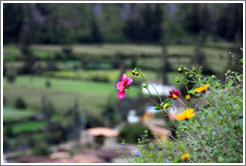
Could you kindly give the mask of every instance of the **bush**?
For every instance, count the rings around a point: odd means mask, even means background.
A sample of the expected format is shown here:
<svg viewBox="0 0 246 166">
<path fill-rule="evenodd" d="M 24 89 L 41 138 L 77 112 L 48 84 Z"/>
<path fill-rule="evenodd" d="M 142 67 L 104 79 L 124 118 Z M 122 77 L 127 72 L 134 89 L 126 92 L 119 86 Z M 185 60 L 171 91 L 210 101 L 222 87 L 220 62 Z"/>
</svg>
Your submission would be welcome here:
<svg viewBox="0 0 246 166">
<path fill-rule="evenodd" d="M 103 117 L 99 117 L 89 113 L 90 114 L 87 114 L 86 118 L 85 116 L 86 120 L 85 118 L 86 124 L 86 128 L 90 128 L 95 127 L 102 126 L 104 125 L 104 121 Z"/>
<path fill-rule="evenodd" d="M 211 162 L 222 163 L 236 163 L 243 162 L 243 94 L 242 87 L 243 89 L 242 75 L 235 72 L 231 72 L 226 74 L 226 79 L 224 84 L 214 76 L 205 77 L 197 73 L 196 78 L 201 81 L 196 81 L 197 85 L 194 85 L 197 87 L 202 84 L 209 84 L 210 86 L 207 90 L 203 89 L 201 93 L 193 93 L 196 92 L 192 90 L 188 91 L 197 98 L 192 103 L 198 103 L 198 101 L 208 101 L 204 104 L 197 104 L 193 105 L 189 102 L 185 103 L 191 107 L 195 108 L 195 117 L 184 120 L 179 120 L 177 131 L 177 141 L 167 141 L 163 150 L 156 151 L 152 144 L 148 144 L 144 149 L 140 143 L 139 150 L 142 154 L 141 159 L 136 157 L 134 162 L 166 162 L 167 159 L 173 162 L 184 162 L 207 163 Z M 181 156 L 187 152 L 190 156 L 187 160 L 181 160 Z M 153 156 L 166 156 L 162 159 L 158 157 L 153 158 Z M 160 143 L 159 148 L 163 147 Z M 170 151 L 170 149 L 175 149 L 174 151 Z"/>
<path fill-rule="evenodd" d="M 138 143 L 138 139 L 142 138 L 141 137 L 144 133 L 146 130 L 149 134 L 150 132 L 149 137 L 151 138 L 154 136 L 151 133 L 150 129 L 148 127 L 141 123 L 131 123 L 133 124 L 128 124 L 124 125 L 120 131 L 118 136 L 117 139 L 118 142 L 122 142 L 123 140 L 127 143 Z"/>
<path fill-rule="evenodd" d="M 64 46 L 62 49 L 63 54 L 64 54 L 67 59 L 71 59 L 71 57 L 73 53 L 73 51 L 71 47 L 69 46 Z"/>
<path fill-rule="evenodd" d="M 51 71 L 55 71 L 58 70 L 58 67 L 55 61 L 52 57 L 51 57 L 47 59 L 47 65 L 45 70 Z"/>
<path fill-rule="evenodd" d="M 6 73 L 6 77 L 9 83 L 11 83 L 15 82 L 15 81 L 17 77 L 17 72 L 13 69 L 8 69 Z"/>
<path fill-rule="evenodd" d="M 105 75 L 99 75 L 95 76 L 92 76 L 91 79 L 92 81 L 99 82 L 108 82 L 111 80 Z"/>
<path fill-rule="evenodd" d="M 179 124 L 175 124 L 177 137 L 172 141 L 169 140 L 164 143 L 159 140 L 160 144 L 156 146 L 152 143 L 146 144 L 143 145 L 144 139 L 139 141 L 139 152 L 141 157 L 136 157 L 133 162 L 158 162 L 165 163 L 168 159 L 172 162 L 207 163 L 243 163 L 243 75 L 238 72 L 228 71 L 225 74 L 225 80 L 221 81 L 215 76 L 206 76 L 202 75 L 202 68 L 197 69 L 193 67 L 192 69 L 184 67 L 183 69 L 185 75 L 189 76 L 189 80 L 184 77 L 179 81 L 185 85 L 187 89 L 186 93 L 190 94 L 192 99 L 186 98 L 183 99 L 179 92 L 175 90 L 171 92 L 169 98 L 160 104 L 156 103 L 156 109 L 166 111 L 166 109 L 172 106 L 180 110 L 179 114 L 174 116 Z M 123 136 L 124 136 L 132 132 L 132 130 L 139 127 L 129 128 L 123 128 Z M 190 88 L 186 85 L 190 82 L 194 82 L 194 88 Z M 172 104 L 173 99 L 179 102 L 179 107 Z M 241 63 L 243 62 L 241 58 Z"/>
<path fill-rule="evenodd" d="M 51 83 L 50 80 L 46 80 L 45 84 L 46 88 L 50 88 L 51 87 Z"/>
<path fill-rule="evenodd" d="M 34 66 L 34 74 L 37 75 L 41 75 L 45 70 L 45 68 L 40 64 L 38 64 Z"/>
<path fill-rule="evenodd" d="M 224 84 L 213 76 L 209 77 L 204 77 L 198 74 L 198 78 L 200 78 L 200 81 L 197 81 L 197 85 L 202 84 L 210 84 L 209 90 L 203 94 L 195 94 L 197 101 L 204 100 L 208 102 L 200 106 L 201 105 L 196 105 L 196 118 L 189 121 L 190 125 L 186 127 L 189 129 L 188 133 L 198 133 L 195 136 L 196 141 L 190 140 L 189 137 L 185 138 L 186 142 L 193 151 L 191 151 L 191 159 L 197 162 L 223 162 L 227 163 L 242 162 L 243 156 L 243 110 L 243 88 L 242 75 L 234 72 L 226 73 L 227 76 Z M 185 132 L 185 128 L 180 125 L 178 133 Z"/>
<path fill-rule="evenodd" d="M 38 145 L 34 147 L 32 154 L 36 156 L 49 156 L 51 152 L 49 149 L 50 148 L 46 145 L 43 144 L 39 145 Z"/>
<path fill-rule="evenodd" d="M 54 58 L 56 60 L 65 60 L 63 53 L 57 52 L 56 51 Z M 64 51 L 63 50 L 63 52 L 64 52 Z"/>
<path fill-rule="evenodd" d="M 25 109 L 27 107 L 26 103 L 22 98 L 18 97 L 15 102 L 15 107 L 21 109 Z"/>
</svg>

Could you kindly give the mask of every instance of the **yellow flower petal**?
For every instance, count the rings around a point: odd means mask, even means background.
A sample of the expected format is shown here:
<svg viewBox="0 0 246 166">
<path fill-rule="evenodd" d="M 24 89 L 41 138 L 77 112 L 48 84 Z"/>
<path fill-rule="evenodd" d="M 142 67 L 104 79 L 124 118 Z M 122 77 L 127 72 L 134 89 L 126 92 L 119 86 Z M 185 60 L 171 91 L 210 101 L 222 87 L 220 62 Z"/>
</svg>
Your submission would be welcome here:
<svg viewBox="0 0 246 166">
<path fill-rule="evenodd" d="M 189 94 L 184 97 L 188 100 L 191 98 Z"/>
<path fill-rule="evenodd" d="M 179 113 L 178 114 L 177 119 L 180 120 L 184 120 L 185 118 L 185 116 L 183 114 Z"/>
<path fill-rule="evenodd" d="M 199 87 L 195 89 L 195 92 L 200 93 L 206 90 L 210 85 L 209 84 L 205 84 L 204 86 Z"/>
<path fill-rule="evenodd" d="M 183 155 L 180 157 L 182 160 L 188 160 L 190 156 L 191 155 L 187 153 Z"/>
</svg>

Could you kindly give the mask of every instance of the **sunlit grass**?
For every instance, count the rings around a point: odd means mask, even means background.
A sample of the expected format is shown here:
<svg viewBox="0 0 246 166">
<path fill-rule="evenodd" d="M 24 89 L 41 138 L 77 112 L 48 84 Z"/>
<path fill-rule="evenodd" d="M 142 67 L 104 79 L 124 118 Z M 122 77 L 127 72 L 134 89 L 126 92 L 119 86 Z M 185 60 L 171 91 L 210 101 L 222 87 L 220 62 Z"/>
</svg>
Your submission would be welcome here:
<svg viewBox="0 0 246 166">
<path fill-rule="evenodd" d="M 79 111 L 82 112 L 86 110 L 95 115 L 100 117 L 100 114 L 103 110 L 105 104 L 106 104 L 108 97 L 112 96 L 113 98 L 117 99 L 117 94 L 116 85 L 112 83 L 100 83 L 88 81 L 75 80 L 59 79 L 54 79 L 56 78 L 49 79 L 51 83 L 51 87 L 46 89 L 45 83 L 48 78 L 42 77 L 33 77 L 32 81 L 30 78 L 31 77 L 21 76 L 12 84 L 8 83 L 6 79 L 4 79 L 4 95 L 7 99 L 9 105 L 13 106 L 15 101 L 17 97 L 22 97 L 30 108 L 37 111 L 41 111 L 42 107 L 42 97 L 44 96 L 53 103 L 55 109 L 58 113 L 62 114 L 68 110 L 69 108 L 73 107 L 76 99 L 78 96 Z M 133 97 L 138 94 L 132 91 L 128 92 L 128 96 Z"/>
<path fill-rule="evenodd" d="M 3 107 L 3 121 L 10 121 L 21 120 L 31 117 L 36 114 L 35 111 L 27 109 L 18 109 L 7 107 Z"/>
<path fill-rule="evenodd" d="M 18 134 L 24 132 L 29 132 L 40 131 L 44 130 L 45 124 L 44 122 L 32 121 L 28 121 L 26 122 L 18 123 L 18 125 L 13 125 L 13 129 L 12 130 L 13 134 Z"/>
</svg>

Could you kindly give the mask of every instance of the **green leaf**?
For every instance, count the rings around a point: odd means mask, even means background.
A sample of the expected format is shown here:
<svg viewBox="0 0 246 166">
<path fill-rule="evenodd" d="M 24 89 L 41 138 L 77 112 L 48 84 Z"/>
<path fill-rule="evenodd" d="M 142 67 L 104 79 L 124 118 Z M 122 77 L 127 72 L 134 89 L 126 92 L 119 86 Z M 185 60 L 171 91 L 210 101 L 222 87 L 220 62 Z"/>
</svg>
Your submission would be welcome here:
<svg viewBox="0 0 246 166">
<path fill-rule="evenodd" d="M 220 162 L 224 162 L 225 160 L 223 157 L 219 156 L 218 161 Z"/>
<path fill-rule="evenodd" d="M 144 86 L 140 86 L 146 89 L 149 87 L 145 85 Z"/>
<path fill-rule="evenodd" d="M 155 107 L 155 110 L 158 110 L 163 109 L 159 106 Z"/>
<path fill-rule="evenodd" d="M 195 95 L 195 90 L 193 89 L 191 90 L 189 90 L 188 93 L 194 95 Z"/>
<path fill-rule="evenodd" d="M 200 66 L 199 69 L 200 75 L 201 73 L 203 70 L 202 71 L 202 66 Z"/>
</svg>

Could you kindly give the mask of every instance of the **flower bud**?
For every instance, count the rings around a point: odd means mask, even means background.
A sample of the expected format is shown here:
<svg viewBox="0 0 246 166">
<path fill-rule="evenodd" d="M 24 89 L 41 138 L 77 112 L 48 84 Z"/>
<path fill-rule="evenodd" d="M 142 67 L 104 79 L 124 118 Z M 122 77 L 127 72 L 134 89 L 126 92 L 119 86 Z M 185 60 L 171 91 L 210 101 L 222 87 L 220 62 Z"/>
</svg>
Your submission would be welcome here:
<svg viewBox="0 0 246 166">
<path fill-rule="evenodd" d="M 164 104 L 163 108 L 166 109 L 170 107 L 172 105 L 169 103 L 165 103 L 167 104 Z"/>
<path fill-rule="evenodd" d="M 184 67 L 182 65 L 178 68 L 178 72 L 181 73 L 183 72 Z"/>
<path fill-rule="evenodd" d="M 181 73 L 184 71 L 180 68 L 178 68 L 178 72 Z"/>
<path fill-rule="evenodd" d="M 176 77 L 176 81 L 175 79 L 176 82 L 180 82 L 180 77 Z"/>
<path fill-rule="evenodd" d="M 139 69 L 138 68 L 134 68 L 136 69 L 132 70 L 132 74 L 136 76 L 140 75 L 139 74 Z"/>
</svg>

